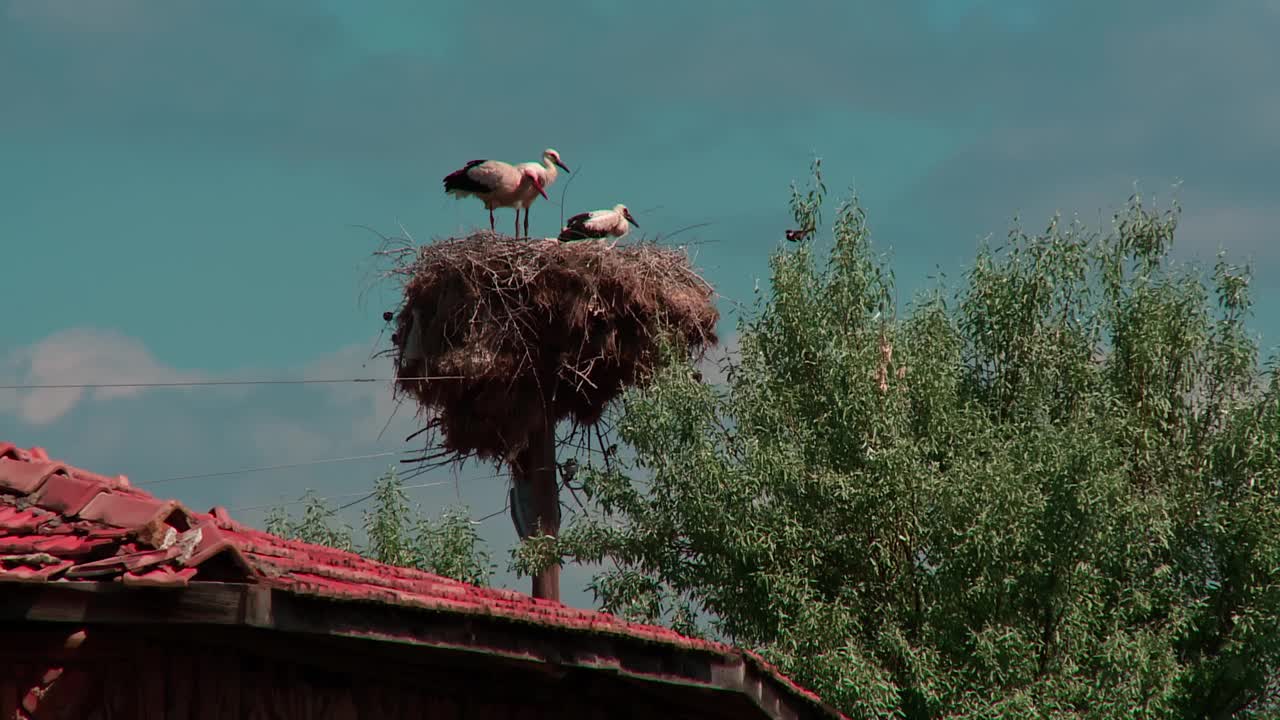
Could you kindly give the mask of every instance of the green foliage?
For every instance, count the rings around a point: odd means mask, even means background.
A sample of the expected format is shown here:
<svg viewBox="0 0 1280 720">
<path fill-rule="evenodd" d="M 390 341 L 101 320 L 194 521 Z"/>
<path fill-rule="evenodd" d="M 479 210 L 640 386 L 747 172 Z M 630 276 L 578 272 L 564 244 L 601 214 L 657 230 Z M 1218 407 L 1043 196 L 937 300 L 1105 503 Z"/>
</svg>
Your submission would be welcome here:
<svg viewBox="0 0 1280 720">
<path fill-rule="evenodd" d="M 267 518 L 267 531 L 281 536 L 358 552 L 368 558 L 393 565 L 414 568 L 477 585 L 488 585 L 494 568 L 473 523 L 464 508 L 444 508 L 437 520 L 431 520 L 410 506 L 402 481 L 393 469 L 376 482 L 372 494 L 373 507 L 364 513 L 364 527 L 367 545 L 354 548 L 351 527 L 337 524 L 336 511 L 309 491 L 303 516 L 295 521 L 281 508 L 273 509 Z"/>
<path fill-rule="evenodd" d="M 855 198 L 838 206 L 830 251 L 821 262 L 812 240 L 771 257 L 772 292 L 740 327 L 741 357 L 728 368 L 727 387 L 702 384 L 680 363 L 669 364 L 653 384 L 626 396 L 617 430 L 636 456 L 629 466 L 583 466 L 590 512 L 577 518 L 545 555 L 606 564 L 592 586 L 605 609 L 643 620 L 692 627 L 755 648 L 852 717 L 1224 717 L 1261 709 L 1280 676 L 1280 374 L 1262 369 L 1244 324 L 1249 312 L 1248 272 L 1220 261 L 1208 279 L 1169 258 L 1178 211 L 1155 211 L 1134 197 L 1105 234 L 1055 220 L 1033 237 L 1015 229 L 1002 249 L 983 248 L 958 291 L 933 290 L 897 314 L 891 274 L 871 249 L 865 216 Z M 816 163 L 813 190 L 792 192 L 798 226 L 817 226 L 824 190 Z"/>
<path fill-rule="evenodd" d="M 279 536 L 350 551 L 354 549 L 351 527 L 338 521 L 336 511 L 328 505 L 326 501 L 308 490 L 304 497 L 304 508 L 301 518 L 293 519 L 282 507 L 271 509 L 268 514 L 265 527 L 268 532 Z"/>
<path fill-rule="evenodd" d="M 489 584 L 494 568 L 468 512 L 464 509 L 451 507 L 443 510 L 438 520 L 433 522 L 420 517 L 415 526 L 415 536 L 418 550 L 416 566 L 426 571 L 476 585 Z"/>
</svg>

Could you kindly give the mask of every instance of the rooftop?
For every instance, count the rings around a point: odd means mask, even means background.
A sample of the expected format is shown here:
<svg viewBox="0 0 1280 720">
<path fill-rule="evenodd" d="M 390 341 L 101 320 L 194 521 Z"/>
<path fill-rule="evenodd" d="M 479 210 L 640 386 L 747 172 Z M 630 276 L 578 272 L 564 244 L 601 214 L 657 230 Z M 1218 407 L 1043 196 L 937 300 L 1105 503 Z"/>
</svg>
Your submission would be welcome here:
<svg viewBox="0 0 1280 720">
<path fill-rule="evenodd" d="M 44 450 L 0 443 L 0 621 L 83 621 L 87 600 L 69 603 L 66 597 L 95 598 L 97 616 L 118 621 L 225 624 L 288 632 L 324 633 L 375 642 L 473 649 L 529 662 L 586 667 L 604 666 L 639 677 L 662 675 L 669 682 L 702 682 L 707 688 L 745 692 L 772 717 L 800 717 L 782 708 L 799 703 L 810 717 L 840 717 L 812 694 L 791 682 L 756 654 L 719 643 L 686 637 L 664 628 L 627 622 L 611 615 L 571 607 L 508 590 L 477 587 L 421 571 L 377 563 L 353 553 L 282 538 L 239 524 L 220 506 L 204 514 L 137 489 L 124 476 L 107 477 L 51 459 Z M 636 655 L 662 650 L 698 657 L 711 671 L 678 678 L 689 657 L 659 669 Z M 154 597 L 166 591 L 175 597 L 158 612 Z M 526 641 L 530 631 L 545 639 L 541 646 Z"/>
</svg>

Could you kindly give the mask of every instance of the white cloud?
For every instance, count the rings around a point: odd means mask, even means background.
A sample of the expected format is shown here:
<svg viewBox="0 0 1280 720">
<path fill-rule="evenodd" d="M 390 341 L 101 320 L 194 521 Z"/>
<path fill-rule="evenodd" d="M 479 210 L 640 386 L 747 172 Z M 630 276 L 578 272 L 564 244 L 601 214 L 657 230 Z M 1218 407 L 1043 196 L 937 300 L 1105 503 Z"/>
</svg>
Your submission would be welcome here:
<svg viewBox="0 0 1280 720">
<path fill-rule="evenodd" d="M 398 408 L 390 381 L 331 385 L 326 387 L 334 401 L 360 413 L 364 421 L 360 429 L 362 440 L 373 441 L 380 434 L 386 437 L 383 428 L 392 417 L 402 423 L 413 418 L 415 410 L 410 404 Z M 370 357 L 380 348 L 370 344 L 353 344 L 321 357 L 304 367 L 304 378 L 366 378 L 389 379 L 394 375 L 394 365 L 389 357 Z"/>
<path fill-rule="evenodd" d="M 201 375 L 168 367 L 159 361 L 138 341 L 113 331 L 88 328 L 74 328 L 57 332 L 34 344 L 10 352 L 3 361 L 13 385 L 115 384 L 185 382 L 201 379 Z M 76 388 L 57 389 L 39 388 L 6 392 L 12 396 L 6 400 L 0 397 L 0 412 L 8 411 L 30 425 L 46 425 L 57 420 L 87 399 L 100 402 L 135 396 L 146 390 L 138 387 L 116 387 L 87 390 Z"/>
<path fill-rule="evenodd" d="M 354 344 L 325 355 L 305 365 L 300 374 L 300 379 L 372 379 L 389 381 L 319 384 L 315 387 L 323 401 L 330 418 L 339 422 L 332 425 L 298 417 L 296 412 L 255 418 L 251 423 L 255 445 L 265 454 L 277 457 L 282 462 L 303 461 L 332 454 L 334 447 L 348 447 L 354 452 L 371 447 L 400 446 L 406 436 L 416 429 L 415 406 L 410 403 L 401 404 L 396 401 L 390 379 L 395 372 L 390 358 L 372 358 L 374 347 L 369 344 Z"/>
<path fill-rule="evenodd" d="M 372 345 L 349 345 L 306 364 L 300 372 L 282 372 L 277 369 L 247 368 L 215 377 L 205 370 L 173 368 L 158 360 L 141 341 L 110 329 L 76 328 L 59 331 L 0 357 L 0 379 L 6 384 L 26 386 L 96 384 L 180 383 L 216 380 L 274 380 L 390 379 L 394 371 L 388 358 L 371 358 Z M 40 388 L 8 390 L 8 397 L 0 396 L 0 413 L 11 414 L 29 425 L 47 425 L 60 419 L 83 403 L 100 403 L 137 396 L 149 390 L 145 387 L 106 387 L 102 388 Z M 332 402 L 352 414 L 354 438 L 370 442 L 382 433 L 388 418 L 413 419 L 413 407 L 397 407 L 389 381 L 352 383 L 316 384 Z M 287 432 L 282 420 L 264 417 L 257 424 L 265 435 L 290 435 L 301 445 L 316 446 L 296 430 Z M 228 386 L 223 392 L 243 397 L 251 391 L 242 386 Z"/>
</svg>

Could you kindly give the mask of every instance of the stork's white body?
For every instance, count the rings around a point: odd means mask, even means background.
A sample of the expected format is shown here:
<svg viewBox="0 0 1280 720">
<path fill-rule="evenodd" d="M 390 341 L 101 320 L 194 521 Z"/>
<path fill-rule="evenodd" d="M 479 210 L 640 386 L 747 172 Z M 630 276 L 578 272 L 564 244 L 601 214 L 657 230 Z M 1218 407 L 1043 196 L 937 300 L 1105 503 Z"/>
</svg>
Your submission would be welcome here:
<svg viewBox="0 0 1280 720">
<path fill-rule="evenodd" d="M 483 201 L 487 209 L 514 207 L 523 198 L 522 173 L 515 165 L 495 160 L 473 161 L 450 177 L 460 174 L 479 187 L 470 187 L 460 184 L 446 184 L 446 192 L 456 198 L 477 197 Z"/>
<path fill-rule="evenodd" d="M 549 188 L 558 178 L 558 167 L 564 167 L 556 150 L 548 148 L 543 153 L 541 162 L 529 162 L 521 163 L 516 166 L 519 170 L 533 174 L 541 179 L 543 189 Z M 526 236 L 528 235 L 529 215 L 529 208 L 536 200 L 539 193 L 536 188 L 528 187 L 515 206 L 518 218 L 521 209 L 524 209 L 524 228 Z"/>
<path fill-rule="evenodd" d="M 588 239 L 601 239 L 606 237 L 621 238 L 628 234 L 634 221 L 625 205 L 619 204 L 612 208 L 592 211 L 573 216 L 569 219 L 558 237 L 561 241 Z"/>
<path fill-rule="evenodd" d="M 558 168 L 549 160 L 544 158 L 542 162 L 532 162 L 520 163 L 517 167 L 537 174 L 544 179 L 544 188 L 549 187 L 558 179 Z M 522 194 L 517 206 L 520 209 L 528 209 L 537 198 L 536 190 Z"/>
<path fill-rule="evenodd" d="M 519 215 L 520 203 L 525 202 L 526 195 L 536 197 L 541 191 L 542 176 L 525 167 L 495 160 L 474 160 L 444 178 L 443 182 L 446 193 L 458 198 L 475 197 L 481 200 L 489 211 L 492 231 L 495 225 L 493 211 L 498 208 L 516 208 L 516 229 L 515 234 L 519 235 Z"/>
</svg>

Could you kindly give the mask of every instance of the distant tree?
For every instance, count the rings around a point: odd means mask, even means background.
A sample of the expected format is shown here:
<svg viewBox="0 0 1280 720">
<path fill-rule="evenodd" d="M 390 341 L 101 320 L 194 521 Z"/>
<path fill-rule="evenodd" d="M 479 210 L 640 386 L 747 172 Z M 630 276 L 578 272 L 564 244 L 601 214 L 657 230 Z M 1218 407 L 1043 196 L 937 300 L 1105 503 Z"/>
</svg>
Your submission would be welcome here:
<svg viewBox="0 0 1280 720">
<path fill-rule="evenodd" d="M 772 291 L 739 326 L 741 357 L 726 364 L 724 387 L 703 384 L 687 365 L 673 361 L 648 387 L 628 394 L 616 430 L 635 455 L 627 466 L 582 462 L 587 506 L 553 545 L 530 545 L 515 557 L 525 571 L 556 558 L 607 564 L 591 584 L 604 609 L 752 646 L 852 717 L 959 718 L 1224 718 L 1265 711 L 1280 676 L 1280 373 L 1262 367 L 1245 325 L 1250 309 L 1248 272 L 1219 260 L 1210 277 L 1169 259 L 1178 210 L 1155 211 L 1134 197 L 1105 234 L 1055 220 L 1038 236 L 1014 230 L 1003 248 L 982 250 L 956 293 L 933 289 L 898 314 L 890 272 L 872 252 L 865 217 L 855 197 L 836 211 L 829 256 L 818 262 L 818 235 L 771 256 Z M 825 192 L 816 163 L 814 189 L 792 195 L 798 228 L 817 228 Z"/>
<path fill-rule="evenodd" d="M 267 517 L 266 530 L 281 536 L 353 551 L 380 562 L 414 568 L 477 585 L 488 585 L 494 568 L 468 513 L 464 508 L 445 507 L 436 520 L 427 518 L 409 504 L 402 481 L 393 469 L 377 481 L 372 492 L 373 506 L 364 512 L 365 545 L 357 547 L 353 541 L 352 528 L 338 520 L 336 511 L 323 500 L 308 492 L 302 517 L 293 520 L 282 507 L 273 509 Z"/>
</svg>

